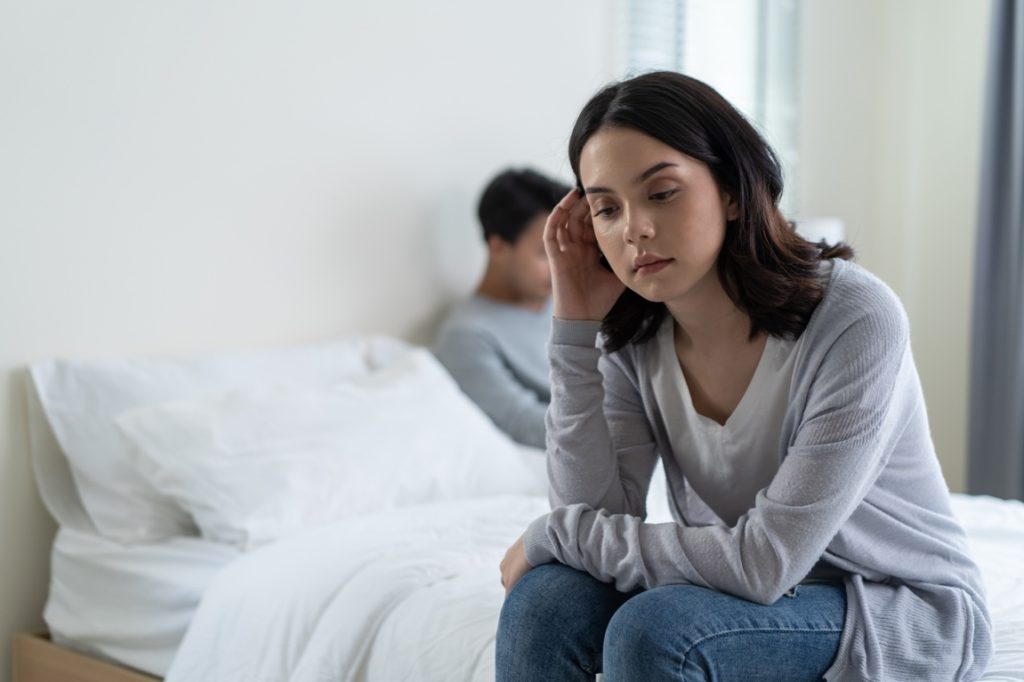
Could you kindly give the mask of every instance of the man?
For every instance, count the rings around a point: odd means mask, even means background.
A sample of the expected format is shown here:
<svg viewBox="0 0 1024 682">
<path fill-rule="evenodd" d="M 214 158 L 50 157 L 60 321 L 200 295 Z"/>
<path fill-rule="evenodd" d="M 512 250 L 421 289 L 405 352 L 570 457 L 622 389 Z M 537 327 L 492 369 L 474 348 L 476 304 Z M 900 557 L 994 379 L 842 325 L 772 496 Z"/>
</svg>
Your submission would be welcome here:
<svg viewBox="0 0 1024 682">
<path fill-rule="evenodd" d="M 551 277 L 543 243 L 543 230 L 548 214 L 570 188 L 530 169 L 504 171 L 491 181 L 480 198 L 478 213 L 489 253 L 486 271 L 473 296 L 457 306 L 441 327 L 433 351 L 470 398 L 510 437 L 525 445 L 543 448 L 545 440 L 545 414 L 550 397 L 549 374 L 546 349 L 551 317 Z"/>
</svg>

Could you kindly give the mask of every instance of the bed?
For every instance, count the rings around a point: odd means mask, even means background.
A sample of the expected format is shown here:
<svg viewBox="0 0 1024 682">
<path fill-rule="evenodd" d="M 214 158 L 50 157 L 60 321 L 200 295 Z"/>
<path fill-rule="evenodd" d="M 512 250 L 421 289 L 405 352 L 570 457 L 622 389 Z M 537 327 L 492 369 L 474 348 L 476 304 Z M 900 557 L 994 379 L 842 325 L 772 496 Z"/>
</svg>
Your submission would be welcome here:
<svg viewBox="0 0 1024 682">
<path fill-rule="evenodd" d="M 42 499 L 60 526 L 53 548 L 50 592 L 44 615 L 50 638 L 22 635 L 15 646 L 15 682 L 164 679 L 170 682 L 388 681 L 409 680 L 481 681 L 494 679 L 494 633 L 503 598 L 497 566 L 506 548 L 546 506 L 541 453 L 511 445 L 430 367 L 431 359 L 407 345 L 388 338 L 356 337 L 314 347 L 192 358 L 39 364 L 32 368 L 29 409 L 33 462 Z M 996 655 L 983 680 L 1024 680 L 1024 503 L 954 494 L 954 510 L 963 523 L 982 569 L 995 623 Z M 361 428 L 358 472 L 368 478 L 355 486 L 352 468 L 334 474 L 345 488 L 346 508 L 332 509 L 313 479 L 285 468 L 265 490 L 254 480 L 248 499 L 218 498 L 212 486 L 196 499 L 194 491 L 222 476 L 245 478 L 250 469 L 225 457 L 245 450 L 266 472 L 282 465 L 272 451 L 254 449 L 240 436 L 255 430 L 261 438 L 301 453 L 316 471 L 326 443 L 330 451 Z M 433 434 L 451 451 L 489 454 L 486 470 L 449 482 L 451 467 L 474 467 L 468 460 L 423 449 L 401 454 L 433 461 L 427 489 L 404 475 L 410 460 L 388 459 L 379 431 L 393 432 L 396 443 Z M 651 521 L 670 520 L 660 470 L 648 498 Z M 340 436 L 310 415 L 310 399 L 331 405 L 321 420 L 334 422 L 339 409 L 352 412 Z M 386 405 L 405 415 L 425 403 L 434 411 L 396 426 L 374 421 Z M 293 415 L 289 433 L 267 426 L 266 414 Z M 314 442 L 288 440 L 298 428 L 320 434 Z M 380 489 L 382 480 L 402 488 L 401 500 Z M 206 433 L 213 419 L 231 447 Z M 129 445 L 134 449 L 128 463 L 111 459 Z M 354 383 L 358 390 L 337 393 L 337 385 Z"/>
</svg>

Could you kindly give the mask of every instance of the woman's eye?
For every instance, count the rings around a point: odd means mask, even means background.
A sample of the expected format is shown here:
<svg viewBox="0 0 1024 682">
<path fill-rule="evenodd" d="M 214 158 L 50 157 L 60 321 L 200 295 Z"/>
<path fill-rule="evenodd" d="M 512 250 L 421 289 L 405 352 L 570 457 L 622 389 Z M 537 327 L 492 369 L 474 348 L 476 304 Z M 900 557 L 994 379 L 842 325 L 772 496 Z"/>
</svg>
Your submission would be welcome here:
<svg viewBox="0 0 1024 682">
<path fill-rule="evenodd" d="M 678 190 L 673 189 L 660 192 L 654 193 L 650 195 L 650 198 L 657 201 L 664 201 L 672 197 Z"/>
<path fill-rule="evenodd" d="M 606 217 L 611 215 L 614 211 L 614 207 L 599 207 L 594 210 L 593 217 L 598 217 L 602 216 Z"/>
</svg>

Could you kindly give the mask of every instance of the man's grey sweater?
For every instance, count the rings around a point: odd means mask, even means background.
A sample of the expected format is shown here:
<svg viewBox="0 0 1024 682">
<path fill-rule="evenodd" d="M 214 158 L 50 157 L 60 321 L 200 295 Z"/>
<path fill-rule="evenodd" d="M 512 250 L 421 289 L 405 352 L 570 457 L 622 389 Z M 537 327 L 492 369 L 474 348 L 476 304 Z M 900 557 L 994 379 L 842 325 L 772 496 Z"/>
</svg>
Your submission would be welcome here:
<svg viewBox="0 0 1024 682">
<path fill-rule="evenodd" d="M 678 583 L 706 586 L 762 604 L 770 603 L 825 565 L 846 571 L 847 615 L 837 659 L 826 674 L 827 680 L 974 680 L 981 676 L 992 652 L 991 624 L 978 568 L 969 556 L 964 532 L 952 515 L 948 492 L 932 445 L 920 382 L 912 359 L 907 318 L 895 294 L 877 278 L 853 263 L 836 259 L 824 297 L 804 330 L 779 443 L 780 468 L 769 486 L 757 494 L 755 505 L 732 526 L 687 524 L 687 509 L 699 504 L 685 482 L 685 458 L 674 452 L 649 380 L 656 357 L 655 344 L 630 345 L 608 355 L 595 348 L 599 322 L 554 321 L 550 347 L 552 402 L 547 415 L 547 462 L 553 511 L 531 523 L 524 538 L 527 560 L 534 566 L 555 560 L 615 584 L 620 591 Z M 664 463 L 676 523 L 646 524 L 644 500 L 658 456 Z"/>
<path fill-rule="evenodd" d="M 498 426 L 517 442 L 542 449 L 545 441 L 545 415 L 550 397 L 546 343 L 550 334 L 551 320 L 550 302 L 539 312 L 475 295 L 457 306 L 442 325 L 433 348 L 434 354 L 453 376 L 461 388 Z"/>
</svg>

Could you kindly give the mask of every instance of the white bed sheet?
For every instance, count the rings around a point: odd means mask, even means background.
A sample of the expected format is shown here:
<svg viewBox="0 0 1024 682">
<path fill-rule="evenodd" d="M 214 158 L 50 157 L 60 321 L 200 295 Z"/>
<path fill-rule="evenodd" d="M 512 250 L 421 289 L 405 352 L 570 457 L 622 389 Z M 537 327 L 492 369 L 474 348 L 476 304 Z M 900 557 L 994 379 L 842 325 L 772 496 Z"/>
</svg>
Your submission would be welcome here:
<svg viewBox="0 0 1024 682">
<path fill-rule="evenodd" d="M 974 558 L 981 568 L 994 628 L 995 655 L 982 679 L 987 682 L 1024 681 L 1024 503 L 983 496 L 953 495 L 953 510 L 966 530 Z"/>
<path fill-rule="evenodd" d="M 206 594 L 167 678 L 168 682 L 217 682 L 397 681 L 401 680 L 481 682 L 494 680 L 494 635 L 503 597 L 497 566 L 504 551 L 530 520 L 547 510 L 544 498 L 508 497 L 412 508 L 330 526 L 282 541 L 239 559 L 218 576 Z M 997 652 L 984 681 L 1024 681 L 1024 504 L 955 495 L 955 511 L 964 522 L 984 573 L 994 615 Z"/>
<path fill-rule="evenodd" d="M 546 498 L 510 496 L 422 505 L 340 522 L 274 543 L 233 561 L 210 585 L 167 677 L 168 682 L 305 682 L 370 680 L 481 681 L 494 680 L 494 633 L 503 598 L 498 568 L 502 555 L 530 520 L 547 511 Z"/>
<path fill-rule="evenodd" d="M 52 590 L 45 617 L 58 641 L 177 682 L 274 682 L 314 680 L 389 681 L 408 680 L 470 682 L 493 680 L 494 633 L 503 597 L 497 566 L 505 550 L 531 520 L 548 509 L 544 497 L 503 497 L 414 507 L 322 527 L 246 554 L 194 538 L 127 547 L 65 528 L 54 545 Z M 1024 504 L 987 498 L 953 495 L 954 510 L 966 528 L 975 557 L 981 566 L 994 620 L 996 655 L 983 679 L 988 682 L 1024 682 Z M 661 489 L 652 490 L 651 506 L 657 520 L 665 520 L 667 509 L 658 499 Z"/>
<path fill-rule="evenodd" d="M 63 528 L 58 533 L 52 550 L 50 590 L 44 616 L 54 642 L 158 676 L 165 674 L 195 613 L 204 591 L 217 573 L 239 556 L 238 550 L 196 538 L 178 538 L 147 544 L 123 545 L 93 534 Z"/>
</svg>

